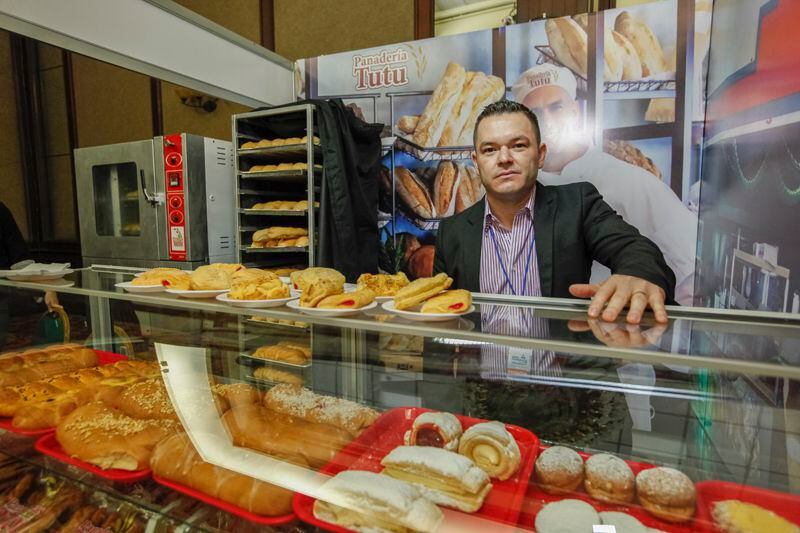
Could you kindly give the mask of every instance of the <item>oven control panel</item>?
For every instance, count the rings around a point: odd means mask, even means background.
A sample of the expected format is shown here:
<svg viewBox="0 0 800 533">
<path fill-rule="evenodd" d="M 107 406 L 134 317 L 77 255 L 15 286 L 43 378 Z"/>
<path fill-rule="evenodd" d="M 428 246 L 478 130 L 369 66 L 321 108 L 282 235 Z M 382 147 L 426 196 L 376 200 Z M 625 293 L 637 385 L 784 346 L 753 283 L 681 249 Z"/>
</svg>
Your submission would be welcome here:
<svg viewBox="0 0 800 533">
<path fill-rule="evenodd" d="M 167 209 L 167 221 L 169 252 L 170 261 L 185 261 L 187 257 L 185 194 L 185 175 L 183 163 L 183 146 L 181 134 L 165 135 L 163 151 L 165 174 L 165 185 Z"/>
</svg>

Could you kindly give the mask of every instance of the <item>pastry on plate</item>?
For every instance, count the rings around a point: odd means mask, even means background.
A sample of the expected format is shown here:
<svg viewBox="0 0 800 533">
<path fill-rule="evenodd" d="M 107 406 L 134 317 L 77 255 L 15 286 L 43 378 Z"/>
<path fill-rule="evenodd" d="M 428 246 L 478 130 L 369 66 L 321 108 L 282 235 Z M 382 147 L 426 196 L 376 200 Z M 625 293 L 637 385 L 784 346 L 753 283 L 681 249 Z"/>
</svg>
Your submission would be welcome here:
<svg viewBox="0 0 800 533">
<path fill-rule="evenodd" d="M 435 276 L 426 278 L 420 278 L 412 282 L 408 285 L 397 291 L 394 297 L 395 308 L 400 310 L 407 309 L 421 303 L 446 290 L 452 284 L 453 280 L 443 272 Z"/>
<path fill-rule="evenodd" d="M 420 312 L 430 314 L 458 314 L 467 312 L 472 305 L 472 297 L 470 291 L 462 289 L 447 290 L 429 299 L 423 303 Z"/>
<path fill-rule="evenodd" d="M 234 272 L 231 277 L 231 283 L 243 282 L 247 281 L 248 282 L 257 283 L 280 279 L 277 275 L 269 271 L 256 268 L 247 268 Z"/>
<path fill-rule="evenodd" d="M 394 275 L 386 274 L 371 274 L 369 273 L 361 274 L 357 280 L 357 287 L 359 290 L 364 289 L 368 289 L 375 293 L 376 296 L 394 296 L 398 290 L 408 285 L 409 281 L 405 273 L 400 272 Z"/>
<path fill-rule="evenodd" d="M 656 467 L 643 470 L 636 476 L 636 491 L 640 502 L 645 509 L 656 517 L 669 522 L 684 522 L 690 520 L 695 513 L 696 491 L 693 483 L 686 475 L 675 469 L 667 467 Z"/>
<path fill-rule="evenodd" d="M 461 423 L 454 414 L 443 412 L 426 412 L 415 418 L 411 429 L 404 434 L 404 444 L 411 446 L 429 446 L 454 451 L 458 451 L 459 440 L 463 431 Z"/>
<path fill-rule="evenodd" d="M 722 500 L 712 503 L 711 513 L 717 527 L 724 533 L 800 533 L 800 528 L 773 512 L 754 504 L 737 500 Z"/>
<path fill-rule="evenodd" d="M 411 483 L 418 487 L 425 496 L 435 503 L 470 513 L 480 510 L 486 496 L 492 488 L 488 475 L 465 456 L 454 452 L 434 447 L 414 446 L 400 446 L 391 451 L 381 462 L 384 467 L 383 474 Z"/>
<path fill-rule="evenodd" d="M 228 298 L 238 300 L 272 300 L 290 297 L 290 290 L 288 286 L 277 278 L 271 279 L 262 279 L 262 281 L 241 280 L 232 282 L 230 290 L 228 294 Z"/>
<path fill-rule="evenodd" d="M 570 448 L 562 446 L 553 446 L 543 450 L 539 455 L 535 464 L 535 478 L 541 489 L 547 493 L 557 495 L 566 494 L 576 491 L 584 482 L 584 461 L 578 453 Z"/>
<path fill-rule="evenodd" d="M 191 286 L 191 273 L 181 271 L 174 273 L 168 273 L 161 275 L 161 285 L 168 289 L 179 290 L 190 290 Z"/>
<path fill-rule="evenodd" d="M 413 531 L 434 532 L 444 517 L 439 508 L 423 496 L 417 488 L 405 482 L 367 471 L 350 470 L 341 472 L 326 482 L 320 489 L 313 508 L 315 518 L 356 531 L 385 532 L 409 532 Z"/>
<path fill-rule="evenodd" d="M 458 453 L 469 458 L 492 478 L 507 480 L 517 472 L 521 458 L 520 450 L 514 438 L 508 431 L 502 422 L 492 421 L 474 425 L 466 430 L 461 438 Z"/>
<path fill-rule="evenodd" d="M 372 303 L 375 299 L 375 293 L 368 289 L 363 289 L 345 293 L 326 297 L 319 302 L 316 307 L 322 309 L 358 309 L 366 306 Z"/>
<path fill-rule="evenodd" d="M 590 456 L 585 462 L 585 477 L 584 488 L 589 495 L 601 502 L 622 504 L 632 502 L 634 498 L 635 479 L 632 471 L 625 461 L 611 454 L 602 453 Z"/>
<path fill-rule="evenodd" d="M 222 290 L 230 288 L 232 274 L 227 271 L 227 269 L 219 268 L 213 265 L 204 265 L 197 268 L 191 275 L 190 290 Z"/>
<path fill-rule="evenodd" d="M 341 294 L 344 292 L 345 277 L 340 273 L 333 269 L 322 267 L 313 267 L 292 274 L 291 279 L 296 288 L 301 291 L 300 306 L 305 307 L 315 307 L 324 299 L 329 296 Z"/>
<path fill-rule="evenodd" d="M 591 505 L 581 500 L 573 499 L 566 499 L 546 504 L 537 514 L 535 520 L 535 530 L 539 533 L 565 533 L 590 532 L 594 531 L 593 526 L 601 524 L 600 516 Z"/>
<path fill-rule="evenodd" d="M 187 273 L 181 270 L 174 268 L 155 268 L 144 272 L 130 282 L 134 286 L 139 286 L 162 285 L 165 279 L 171 279 L 175 276 L 180 276 Z"/>
</svg>

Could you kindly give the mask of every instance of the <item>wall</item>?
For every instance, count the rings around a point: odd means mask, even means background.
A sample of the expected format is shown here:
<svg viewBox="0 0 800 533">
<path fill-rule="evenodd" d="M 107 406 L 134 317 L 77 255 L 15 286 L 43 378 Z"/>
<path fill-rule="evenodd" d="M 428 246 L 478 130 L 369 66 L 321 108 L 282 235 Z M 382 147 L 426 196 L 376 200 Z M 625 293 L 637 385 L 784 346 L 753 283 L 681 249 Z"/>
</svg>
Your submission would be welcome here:
<svg viewBox="0 0 800 533">
<path fill-rule="evenodd" d="M 435 36 L 442 36 L 498 27 L 503 25 L 503 19 L 512 12 L 516 5 L 515 1 L 489 1 L 470 6 L 473 10 L 453 9 L 436 13 L 435 28 Z"/>
<path fill-rule="evenodd" d="M 0 136 L 0 193 L 0 199 L 11 211 L 24 237 L 29 237 L 29 230 L 23 182 L 19 140 L 18 136 L 12 133 L 18 131 L 16 100 L 12 67 L 12 61 L 10 35 L 7 31 L 0 30 L 0 99 L 2 103 L 0 107 L 0 131 L 11 133 Z"/>
<path fill-rule="evenodd" d="M 274 0 L 276 52 L 292 60 L 410 40 L 414 39 L 414 0 L 349 0 L 345 2 L 317 0 Z"/>
</svg>

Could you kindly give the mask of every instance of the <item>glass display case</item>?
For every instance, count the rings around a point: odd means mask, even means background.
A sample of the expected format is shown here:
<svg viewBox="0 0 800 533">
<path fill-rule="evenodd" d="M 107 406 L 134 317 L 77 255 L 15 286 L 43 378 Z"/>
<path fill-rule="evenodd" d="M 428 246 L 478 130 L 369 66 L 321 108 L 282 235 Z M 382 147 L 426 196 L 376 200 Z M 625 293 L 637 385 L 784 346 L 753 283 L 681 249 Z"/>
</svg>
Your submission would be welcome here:
<svg viewBox="0 0 800 533">
<path fill-rule="evenodd" d="M 42 283 L 0 281 L 5 326 L 0 363 L 0 468 L 1 528 L 16 520 L 10 529 L 79 531 L 88 525 L 110 531 L 315 531 L 373 527 L 393 531 L 592 531 L 592 525 L 615 524 L 618 531 L 735 531 L 733 523 L 771 524 L 769 531 L 795 531 L 800 523 L 800 320 L 796 315 L 671 307 L 669 324 L 659 325 L 647 317 L 641 326 L 590 320 L 585 301 L 474 295 L 475 311 L 446 322 L 414 322 L 377 307 L 348 317 L 307 316 L 284 306 L 264 309 L 233 307 L 214 299 L 188 299 L 164 293 L 127 293 L 115 284 L 132 280 L 136 270 L 95 267 Z M 56 291 L 67 318 L 64 344 L 46 335 L 43 291 Z"/>
</svg>

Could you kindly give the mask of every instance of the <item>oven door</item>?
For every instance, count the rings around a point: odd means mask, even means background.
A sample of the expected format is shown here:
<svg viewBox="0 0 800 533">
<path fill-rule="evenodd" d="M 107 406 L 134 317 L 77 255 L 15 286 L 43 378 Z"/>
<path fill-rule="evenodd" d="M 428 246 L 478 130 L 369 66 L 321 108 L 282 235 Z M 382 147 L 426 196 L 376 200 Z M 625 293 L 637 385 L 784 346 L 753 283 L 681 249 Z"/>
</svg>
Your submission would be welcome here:
<svg viewBox="0 0 800 533">
<path fill-rule="evenodd" d="M 106 258 L 110 261 L 135 259 L 153 261 L 168 259 L 163 238 L 165 215 L 163 180 L 156 179 L 154 172 L 154 149 L 152 140 L 132 142 L 78 149 L 74 152 L 78 198 L 82 253 L 83 257 Z"/>
</svg>

